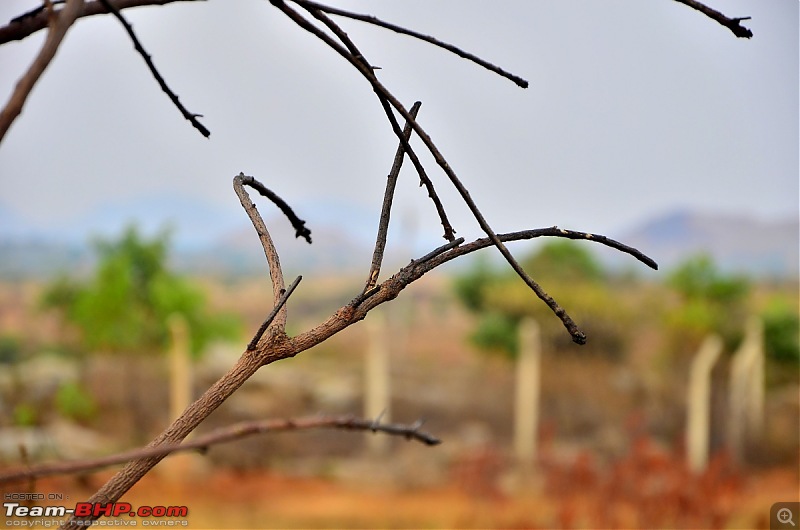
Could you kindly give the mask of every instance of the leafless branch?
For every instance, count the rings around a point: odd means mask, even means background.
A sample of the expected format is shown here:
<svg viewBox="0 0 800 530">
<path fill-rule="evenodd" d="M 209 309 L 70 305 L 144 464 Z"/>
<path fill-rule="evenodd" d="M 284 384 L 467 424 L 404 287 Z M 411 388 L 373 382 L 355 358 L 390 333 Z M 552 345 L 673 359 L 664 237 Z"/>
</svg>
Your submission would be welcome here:
<svg viewBox="0 0 800 530">
<path fill-rule="evenodd" d="M 751 17 L 730 18 L 698 1 L 694 0 L 676 0 L 676 1 L 699 11 L 728 29 L 737 37 L 742 38 L 752 38 L 753 34 L 751 30 L 741 25 L 741 21 L 750 19 Z"/>
<path fill-rule="evenodd" d="M 570 334 L 573 341 L 579 344 L 585 344 L 586 336 L 578 327 L 566 311 L 528 275 L 494 232 L 471 197 L 468 191 L 447 162 L 430 137 L 414 119 L 394 95 L 380 83 L 372 70 L 361 56 L 356 56 L 334 41 L 330 37 L 303 18 L 300 14 L 290 8 L 281 0 L 270 1 L 301 27 L 319 38 L 356 68 L 370 83 L 375 91 L 384 97 L 412 126 L 461 196 L 482 229 L 488 236 L 515 272 L 553 312 L 561 321 Z M 405 142 L 402 131 L 392 126 L 401 142 Z M 317 9 L 314 16 L 321 17 Z"/>
<path fill-rule="evenodd" d="M 215 383 L 147 447 L 154 448 L 177 445 L 261 367 L 281 359 L 292 357 L 326 340 L 335 334 L 366 317 L 370 310 L 397 297 L 403 289 L 436 267 L 456 258 L 494 245 L 490 238 L 482 238 L 465 245 L 462 239 L 449 243 L 410 263 L 368 293 L 360 295 L 334 313 L 325 321 L 314 328 L 294 337 L 289 338 L 282 334 L 274 334 L 259 342 L 255 350 L 247 350 L 232 368 Z M 90 498 L 89 502 L 107 503 L 116 501 L 163 458 L 163 453 L 149 456 L 143 456 L 131 461 Z M 621 250 L 654 267 L 655 262 L 637 250 L 624 245 L 604 236 L 550 227 L 495 236 L 506 242 L 550 236 L 593 241 Z M 85 520 L 72 519 L 66 524 L 65 529 L 76 530 L 84 527 Z"/>
<path fill-rule="evenodd" d="M 68 0 L 64 7 L 52 13 L 45 9 L 42 14 L 46 21 L 48 15 L 52 14 L 52 23 L 44 43 L 39 53 L 26 72 L 17 83 L 7 103 L 0 111 L 0 140 L 1 142 L 13 122 L 21 113 L 24 105 L 32 89 L 55 55 L 68 30 L 80 13 L 84 0 Z"/>
<path fill-rule="evenodd" d="M 398 137 L 403 148 L 408 155 L 420 178 L 420 186 L 424 185 L 436 209 L 444 230 L 443 237 L 449 241 L 455 240 L 455 231 L 449 221 L 446 212 L 424 167 L 400 128 L 389 101 L 381 91 L 374 90 L 381 104 L 394 133 Z M 345 32 L 320 10 L 313 8 L 306 8 L 310 14 L 325 24 L 347 48 L 349 55 L 371 73 L 374 69 Z M 335 43 L 326 35 L 314 26 L 310 24 L 296 12 L 292 10 L 282 2 L 272 2 L 277 6 L 294 21 L 324 40 L 328 43 Z"/>
<path fill-rule="evenodd" d="M 111 0 L 99 0 L 107 10 L 122 24 L 133 43 L 135 49 L 141 55 L 150 71 L 162 90 L 169 98 L 182 114 L 192 125 L 196 129 L 207 139 L 210 135 L 210 131 L 198 121 L 197 117 L 202 117 L 202 115 L 189 112 L 179 100 L 178 96 L 169 87 L 163 77 L 158 71 L 155 66 L 150 55 L 145 50 L 135 33 L 131 24 L 125 19 L 121 13 L 114 5 Z"/>
<path fill-rule="evenodd" d="M 103 457 L 69 462 L 60 462 L 35 466 L 28 466 L 0 474 L 0 484 L 49 476 L 91 472 L 134 460 L 158 456 L 162 458 L 171 454 L 193 450 L 207 451 L 209 447 L 238 440 L 255 435 L 284 431 L 317 429 L 321 428 L 366 431 L 406 437 L 409 440 L 415 440 L 427 445 L 439 445 L 441 440 L 426 432 L 420 431 L 421 421 L 408 425 L 404 424 L 380 423 L 379 419 L 373 420 L 357 418 L 352 416 L 343 416 L 333 417 L 317 416 L 292 419 L 277 419 L 243 422 L 215 430 L 207 434 L 182 443 L 141 448 Z"/>
<path fill-rule="evenodd" d="M 654 270 L 658 270 L 658 265 L 653 259 L 636 249 L 603 235 L 564 229 L 555 226 L 551 227 L 513 232 L 496 235 L 502 242 L 509 242 L 534 239 L 541 237 L 554 237 L 595 242 L 630 255 Z M 434 251 L 433 256 L 414 260 L 405 268 L 414 267 L 423 267 L 421 274 L 425 274 L 434 268 L 456 258 L 493 245 L 491 238 L 480 238 L 470 243 L 462 245 L 456 245 L 449 249 L 442 247 L 446 251 L 440 252 Z"/>
<path fill-rule="evenodd" d="M 271 200 L 282 212 L 289 220 L 296 232 L 295 237 L 303 237 L 311 245 L 311 231 L 305 225 L 305 221 L 299 218 L 288 204 L 279 196 L 274 192 L 252 177 L 248 176 L 244 176 L 242 181 L 244 185 L 248 185 L 257 191 L 263 196 Z"/>
<path fill-rule="evenodd" d="M 48 26 L 48 16 L 45 9 L 38 7 L 12 19 L 7 25 L 0 27 L 0 45 L 16 40 L 22 40 Z M 198 0 L 114 0 L 113 4 L 119 11 L 133 7 L 163 5 L 179 1 L 200 1 Z M 81 18 L 89 16 L 108 14 L 106 7 L 98 0 L 84 2 L 76 18 Z"/>
<path fill-rule="evenodd" d="M 526 88 L 530 85 L 525 79 L 510 73 L 472 54 L 462 50 L 457 47 L 439 40 L 431 36 L 425 35 L 403 27 L 381 20 L 374 16 L 355 13 L 305 0 L 291 0 L 304 7 L 314 9 L 335 15 L 357 20 L 378 26 L 392 31 L 419 39 L 449 51 L 463 58 L 473 62 L 497 74 L 510 80 L 522 88 Z"/>
<path fill-rule="evenodd" d="M 298 276 L 287 289 L 282 291 L 280 298 L 259 328 L 247 347 L 248 352 L 249 351 L 255 350 L 262 336 L 279 311 L 284 305 L 302 279 L 302 276 Z"/>
<path fill-rule="evenodd" d="M 263 220 L 244 187 L 245 183 L 255 182 L 254 178 L 241 173 L 233 178 L 233 187 L 243 207 L 250 218 L 261 242 L 268 264 L 273 291 L 273 300 L 276 305 L 284 293 L 285 284 L 279 257 L 271 237 Z M 287 316 L 285 307 L 281 307 L 273 323 L 281 332 L 285 329 Z"/>
<path fill-rule="evenodd" d="M 378 231 L 368 278 L 364 289 L 364 293 L 376 286 L 379 275 L 386 244 L 392 204 L 398 176 L 403 163 L 405 151 L 402 144 L 400 144 L 395 155 L 392 167 L 388 176 L 379 223 Z M 416 117 L 422 102 L 415 102 L 410 111 L 411 116 Z M 408 141 L 411 133 L 411 126 L 407 123 L 404 128 L 403 133 L 404 138 Z"/>
</svg>

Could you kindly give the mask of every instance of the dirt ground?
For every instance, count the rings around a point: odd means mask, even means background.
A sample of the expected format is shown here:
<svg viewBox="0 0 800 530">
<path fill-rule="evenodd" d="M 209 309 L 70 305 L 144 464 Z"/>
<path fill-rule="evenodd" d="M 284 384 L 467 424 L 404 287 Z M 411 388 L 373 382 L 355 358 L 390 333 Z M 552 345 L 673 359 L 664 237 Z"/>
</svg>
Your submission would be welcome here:
<svg viewBox="0 0 800 530">
<path fill-rule="evenodd" d="M 769 506 L 776 501 L 797 500 L 796 473 L 792 470 L 774 469 L 743 477 L 740 486 L 725 499 L 725 513 L 712 513 L 718 505 L 699 518 L 686 518 L 674 513 L 648 521 L 644 517 L 647 511 L 629 500 L 619 499 L 603 506 L 605 515 L 598 511 L 598 502 L 605 493 L 577 488 L 577 493 L 552 494 L 535 487 L 516 494 L 492 494 L 466 490 L 458 485 L 408 490 L 342 483 L 325 479 L 288 477 L 269 472 L 244 472 L 219 471 L 201 481 L 176 483 L 156 474 L 149 475 L 123 498 L 135 507 L 146 505 L 189 506 L 189 528 L 243 529 L 292 528 L 742 528 L 768 528 Z M 68 477 L 37 482 L 37 492 L 65 492 L 69 497 L 65 504 L 84 500 L 109 473 L 103 473 L 80 483 Z"/>
</svg>

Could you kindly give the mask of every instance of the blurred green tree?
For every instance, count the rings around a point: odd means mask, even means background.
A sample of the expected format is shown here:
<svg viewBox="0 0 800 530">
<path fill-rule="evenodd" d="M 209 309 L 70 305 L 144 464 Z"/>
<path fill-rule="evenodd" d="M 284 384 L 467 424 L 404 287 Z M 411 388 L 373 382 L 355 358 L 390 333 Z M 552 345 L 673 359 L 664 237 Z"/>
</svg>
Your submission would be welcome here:
<svg viewBox="0 0 800 530">
<path fill-rule="evenodd" d="M 672 347 L 684 348 L 688 344 L 691 350 L 696 347 L 708 333 L 717 333 L 722 337 L 728 349 L 735 348 L 742 337 L 745 321 L 748 314 L 748 297 L 750 293 L 750 283 L 746 277 L 722 273 L 718 268 L 710 256 L 702 254 L 690 258 L 681 264 L 668 275 L 666 283 L 679 297 L 679 305 L 666 313 L 666 321 L 672 333 Z"/>
<path fill-rule="evenodd" d="M 761 314 L 764 324 L 765 346 L 767 357 L 781 363 L 800 364 L 800 317 L 796 308 L 792 307 L 789 302 L 781 297 L 773 297 Z"/>
<path fill-rule="evenodd" d="M 168 317 L 173 314 L 181 314 L 189 324 L 192 354 L 199 356 L 210 341 L 219 338 L 237 338 L 239 331 L 238 321 L 230 315 L 214 315 L 209 312 L 202 292 L 187 280 L 170 271 L 167 267 L 168 235 L 164 232 L 150 240 L 143 239 L 135 226 L 129 226 L 117 241 L 100 240 L 95 244 L 99 260 L 94 277 L 83 283 L 64 277 L 58 278 L 46 290 L 43 297 L 43 306 L 61 311 L 66 322 L 78 330 L 81 349 L 85 352 L 97 352 L 139 354 L 152 354 L 164 351 L 169 342 Z"/>
<path fill-rule="evenodd" d="M 566 240 L 557 240 L 548 243 L 521 261 L 522 266 L 542 285 L 557 292 L 559 301 L 593 338 L 588 350 L 615 358 L 619 355 L 623 344 L 622 323 L 627 318 L 624 307 L 618 300 L 613 306 L 609 306 L 608 274 L 592 253 L 579 243 Z M 520 283 L 517 277 L 505 272 L 494 271 L 486 261 L 477 260 L 473 268 L 455 279 L 454 288 L 458 298 L 479 320 L 469 340 L 483 351 L 496 352 L 514 359 L 518 352 L 518 325 L 523 317 L 532 317 L 542 323 L 542 337 L 551 349 L 571 349 L 571 341 L 561 333 L 560 325 L 553 322 L 551 311 L 539 301 L 531 298 L 528 288 Z"/>
</svg>

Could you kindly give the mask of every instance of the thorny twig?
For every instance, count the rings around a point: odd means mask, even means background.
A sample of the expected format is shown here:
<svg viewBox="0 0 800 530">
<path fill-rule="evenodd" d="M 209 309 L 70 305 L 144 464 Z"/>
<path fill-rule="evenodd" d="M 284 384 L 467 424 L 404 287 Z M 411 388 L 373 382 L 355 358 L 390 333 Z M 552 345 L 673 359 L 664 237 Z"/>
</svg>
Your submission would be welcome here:
<svg viewBox="0 0 800 530">
<path fill-rule="evenodd" d="M 162 90 L 169 98 L 182 114 L 192 125 L 196 129 L 207 139 L 210 135 L 210 131 L 198 121 L 197 117 L 202 117 L 202 115 L 189 112 L 179 100 L 178 96 L 169 87 L 164 79 L 155 67 L 151 57 L 142 46 L 131 25 L 114 5 L 111 0 L 98 0 L 122 24 L 133 43 L 134 47 L 144 60 L 148 68 Z"/>
<path fill-rule="evenodd" d="M 389 423 L 380 423 L 379 419 L 373 420 L 358 418 L 351 416 L 315 416 L 293 419 L 276 419 L 242 422 L 216 430 L 183 443 L 141 448 L 103 457 L 67 462 L 61 462 L 33 466 L 27 465 L 20 469 L 4 472 L 0 476 L 0 484 L 49 476 L 91 472 L 115 465 L 139 459 L 158 456 L 163 457 L 171 454 L 193 450 L 206 451 L 212 446 L 245 438 L 254 435 L 284 431 L 326 428 L 365 431 L 399 436 L 418 441 L 426 445 L 437 445 L 441 443 L 440 439 L 420 429 L 422 422 L 418 421 L 410 425 Z"/>
</svg>

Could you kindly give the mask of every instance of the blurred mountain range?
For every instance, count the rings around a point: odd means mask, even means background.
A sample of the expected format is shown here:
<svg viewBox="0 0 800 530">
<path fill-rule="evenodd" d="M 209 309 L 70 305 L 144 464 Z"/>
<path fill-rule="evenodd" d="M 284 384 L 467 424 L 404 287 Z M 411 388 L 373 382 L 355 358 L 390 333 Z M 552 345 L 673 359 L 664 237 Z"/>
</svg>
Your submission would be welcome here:
<svg viewBox="0 0 800 530">
<path fill-rule="evenodd" d="M 21 217 L 8 207 L 0 206 L 0 277 L 11 278 L 47 277 L 60 272 L 80 273 L 90 271 L 93 264 L 92 239 L 117 237 L 127 225 L 135 223 L 142 233 L 152 235 L 167 228 L 172 242 L 172 264 L 179 270 L 191 273 L 229 275 L 264 274 L 264 257 L 253 228 L 236 203 L 227 208 L 184 197 L 151 197 L 104 205 L 79 218 L 62 220 L 57 226 L 41 226 Z M 655 259 L 665 271 L 688 257 L 701 252 L 709 254 L 723 270 L 764 277 L 794 278 L 798 277 L 800 229 L 798 218 L 767 222 L 744 215 L 676 210 L 649 219 L 620 233 L 619 240 L 641 250 Z M 280 253 L 286 276 L 314 272 L 338 273 L 368 270 L 379 214 L 360 205 L 309 201 L 296 205 L 296 211 L 312 230 L 313 246 L 294 236 L 294 231 L 287 220 L 278 214 L 268 215 L 266 220 Z M 441 244 L 435 235 L 427 238 L 403 229 L 402 217 L 399 228 L 392 227 L 386 265 L 401 265 Z M 615 252 L 598 252 L 600 259 L 613 268 L 630 267 L 630 258 Z"/>
</svg>

